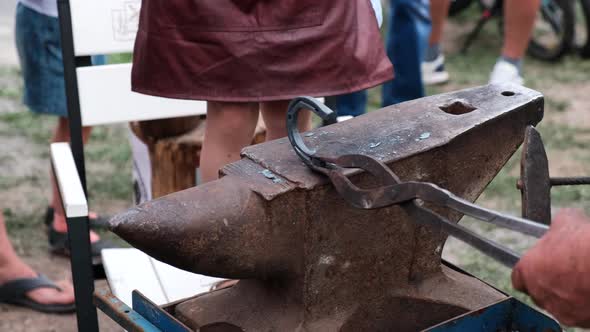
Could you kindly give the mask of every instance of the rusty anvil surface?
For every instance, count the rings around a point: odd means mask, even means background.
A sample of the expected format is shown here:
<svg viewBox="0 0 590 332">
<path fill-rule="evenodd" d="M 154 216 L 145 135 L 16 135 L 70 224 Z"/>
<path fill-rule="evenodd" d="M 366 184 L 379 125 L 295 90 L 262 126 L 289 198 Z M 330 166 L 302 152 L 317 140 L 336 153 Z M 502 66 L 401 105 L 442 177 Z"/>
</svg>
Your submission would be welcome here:
<svg viewBox="0 0 590 332">
<path fill-rule="evenodd" d="M 298 158 L 286 138 L 245 148 L 242 159 L 223 168 L 221 179 L 148 202 L 122 213 L 111 220 L 111 229 L 131 244 L 157 259 L 192 272 L 225 278 L 244 279 L 235 286 L 198 296 L 177 305 L 174 314 L 190 327 L 202 331 L 215 331 L 221 326 L 230 331 L 416 331 L 501 299 L 505 296 L 478 280 L 441 265 L 441 254 L 446 235 L 413 221 L 397 206 L 374 210 L 358 210 L 348 205 L 335 191 L 327 179 L 310 171 Z M 345 122 L 317 129 L 303 135 L 309 146 L 337 154 L 360 153 L 379 158 L 393 169 L 401 179 L 433 182 L 473 202 L 521 144 L 526 126 L 537 124 L 543 117 L 543 96 L 534 90 L 512 85 L 490 85 L 425 98 L 385 108 Z M 365 174 L 353 171 L 350 175 L 356 184 L 364 186 L 378 185 Z M 461 216 L 434 209 L 457 222 Z"/>
</svg>

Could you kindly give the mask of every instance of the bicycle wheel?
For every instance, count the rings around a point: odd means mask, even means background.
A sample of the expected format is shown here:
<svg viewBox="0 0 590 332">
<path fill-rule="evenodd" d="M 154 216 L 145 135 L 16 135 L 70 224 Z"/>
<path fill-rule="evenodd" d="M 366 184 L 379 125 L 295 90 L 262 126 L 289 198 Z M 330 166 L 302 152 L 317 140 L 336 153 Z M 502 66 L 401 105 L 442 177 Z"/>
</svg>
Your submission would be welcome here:
<svg viewBox="0 0 590 332">
<path fill-rule="evenodd" d="M 541 60 L 550 61 L 557 61 L 569 50 L 572 45 L 574 37 L 575 22 L 574 5 L 571 0 L 543 0 L 541 6 L 540 12 L 535 23 L 535 24 L 527 52 L 531 56 Z"/>
<path fill-rule="evenodd" d="M 579 49 L 580 55 L 585 58 L 590 58 L 590 0 L 580 0 L 581 9 L 584 16 L 585 22 L 585 27 L 586 31 L 585 38 Z"/>
<path fill-rule="evenodd" d="M 471 5 L 473 1 L 471 0 L 452 0 L 450 5 L 449 8 L 449 16 L 453 16 L 459 13 L 470 6 Z"/>
</svg>

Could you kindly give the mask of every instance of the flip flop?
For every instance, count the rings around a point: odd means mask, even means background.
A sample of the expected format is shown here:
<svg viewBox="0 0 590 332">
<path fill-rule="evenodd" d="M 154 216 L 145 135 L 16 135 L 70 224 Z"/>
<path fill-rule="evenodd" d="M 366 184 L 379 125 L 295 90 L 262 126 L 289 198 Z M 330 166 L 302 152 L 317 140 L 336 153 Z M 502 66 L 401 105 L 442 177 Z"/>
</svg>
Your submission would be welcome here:
<svg viewBox="0 0 590 332">
<path fill-rule="evenodd" d="M 110 217 L 100 216 L 98 215 L 94 218 L 89 218 L 90 228 L 95 229 L 106 229 L 109 218 Z M 45 225 L 48 227 L 52 226 L 53 220 L 54 210 L 53 208 L 48 206 L 46 212 L 44 220 Z"/>
<path fill-rule="evenodd" d="M 41 288 L 51 288 L 60 291 L 62 290 L 53 282 L 43 275 L 39 274 L 36 278 L 25 278 L 13 280 L 0 285 L 0 303 L 5 303 L 29 308 L 38 311 L 46 313 L 71 313 L 75 311 L 75 303 L 65 304 L 45 304 L 36 302 L 25 295 L 30 291 Z"/>
<path fill-rule="evenodd" d="M 53 227 L 49 227 L 48 232 L 49 244 L 51 253 L 62 256 L 66 257 L 70 257 L 70 251 L 69 244 L 68 233 L 58 232 Z M 101 252 L 102 249 L 117 248 L 115 244 L 107 240 L 101 239 L 91 244 L 91 253 L 93 261 L 93 265 L 100 264 Z"/>
</svg>

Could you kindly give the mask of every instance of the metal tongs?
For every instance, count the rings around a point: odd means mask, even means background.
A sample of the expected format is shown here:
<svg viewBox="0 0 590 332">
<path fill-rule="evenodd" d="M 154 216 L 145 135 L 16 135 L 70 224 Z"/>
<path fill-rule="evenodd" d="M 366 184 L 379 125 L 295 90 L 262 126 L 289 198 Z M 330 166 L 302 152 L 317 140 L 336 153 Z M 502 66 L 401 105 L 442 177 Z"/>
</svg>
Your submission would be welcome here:
<svg viewBox="0 0 590 332">
<path fill-rule="evenodd" d="M 424 207 L 424 202 L 429 202 L 495 225 L 538 238 L 544 235 L 549 230 L 548 226 L 529 220 L 504 214 L 475 205 L 432 183 L 411 181 L 403 182 L 381 161 L 366 155 L 353 154 L 336 157 L 321 156 L 314 150 L 306 146 L 297 128 L 298 112 L 302 109 L 309 109 L 324 120 L 332 120 L 337 116 L 331 109 L 312 97 L 300 97 L 293 100 L 289 106 L 287 117 L 288 137 L 296 153 L 308 167 L 329 177 L 337 191 L 349 204 L 361 209 L 376 209 L 398 204 L 417 222 L 435 227 L 464 242 L 511 269 L 520 259 L 520 255 L 512 250 L 483 237 L 464 227 Z M 346 169 L 360 169 L 374 176 L 383 186 L 370 189 L 362 189 L 353 184 L 342 172 Z"/>
</svg>

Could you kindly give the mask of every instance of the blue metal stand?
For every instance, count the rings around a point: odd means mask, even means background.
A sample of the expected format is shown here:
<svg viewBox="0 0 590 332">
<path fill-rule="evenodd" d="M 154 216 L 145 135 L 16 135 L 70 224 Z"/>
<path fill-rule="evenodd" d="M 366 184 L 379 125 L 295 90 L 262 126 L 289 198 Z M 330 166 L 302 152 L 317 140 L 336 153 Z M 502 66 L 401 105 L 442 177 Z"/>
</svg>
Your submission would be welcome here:
<svg viewBox="0 0 590 332">
<path fill-rule="evenodd" d="M 519 301 L 511 297 L 482 309 L 471 312 L 442 323 L 424 331 L 431 332 L 460 332 L 477 331 L 486 332 L 509 331 L 523 331 L 554 332 L 563 331 L 558 323 L 552 319 Z"/>
<path fill-rule="evenodd" d="M 510 331 L 553 332 L 563 331 L 556 321 L 511 297 L 509 297 L 501 301 L 481 309 L 473 311 L 447 321 L 425 330 L 422 332 L 487 332 Z M 98 308 L 128 331 L 147 332 L 158 332 L 162 331 L 173 332 L 187 332 L 191 330 L 167 312 L 136 291 L 132 292 L 133 310 L 114 296 L 107 290 L 98 290 L 95 294 L 95 302 Z"/>
<path fill-rule="evenodd" d="M 116 297 L 109 291 L 105 289 L 95 291 L 95 303 L 97 307 L 127 331 L 138 332 L 191 332 L 191 330 L 167 312 L 148 299 L 137 291 L 133 291 L 132 296 L 132 302 L 133 308 L 130 308 Z"/>
</svg>

